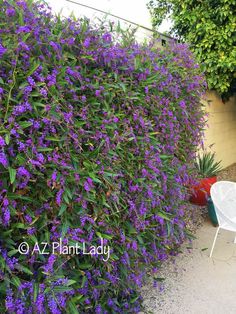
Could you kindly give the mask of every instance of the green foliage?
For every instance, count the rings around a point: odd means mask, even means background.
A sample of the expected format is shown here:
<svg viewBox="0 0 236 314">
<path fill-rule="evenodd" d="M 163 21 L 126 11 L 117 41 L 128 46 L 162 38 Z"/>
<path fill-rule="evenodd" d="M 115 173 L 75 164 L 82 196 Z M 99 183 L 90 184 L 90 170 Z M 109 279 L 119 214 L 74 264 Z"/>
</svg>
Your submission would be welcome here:
<svg viewBox="0 0 236 314">
<path fill-rule="evenodd" d="M 185 0 L 151 0 L 148 5 L 153 18 L 153 25 L 158 26 L 167 16 L 171 16 L 173 23 L 172 34 L 178 35 L 180 39 L 188 42 L 198 59 L 202 63 L 202 67 L 205 72 L 209 89 L 213 89 L 219 92 L 223 98 L 227 98 L 236 92 L 236 4 L 235 0 L 211 0 L 207 1 Z"/>
<path fill-rule="evenodd" d="M 202 138 L 204 126 L 204 113 L 199 101 L 205 89 L 205 81 L 188 48 L 184 45 L 173 44 L 165 49 L 157 49 L 155 45 L 139 45 L 124 32 L 113 30 L 110 25 L 92 25 L 86 20 L 65 19 L 53 16 L 45 5 L 40 2 L 29 1 L 0 0 L 0 19 L 1 29 L 0 58 L 0 310 L 4 313 L 24 314 L 28 313 L 47 314 L 77 313 L 84 314 L 140 313 L 140 300 L 139 290 L 147 269 L 157 269 L 168 256 L 176 254 L 178 247 L 188 236 L 185 224 L 187 186 L 193 175 L 193 161 Z M 62 254 L 60 249 L 53 250 L 53 244 L 62 241 L 63 246 L 86 246 L 86 251 L 101 244 L 102 238 L 111 251 L 108 259 L 104 260 L 101 254 L 82 252 L 78 254 Z M 22 254 L 18 248 L 23 243 L 29 247 L 29 254 Z M 46 254 L 35 250 L 35 246 L 43 250 L 44 243 L 48 243 Z"/>
<path fill-rule="evenodd" d="M 215 153 L 208 152 L 204 152 L 203 155 L 198 157 L 196 164 L 196 166 L 200 175 L 205 178 L 216 176 L 221 169 L 222 169 L 220 165 L 221 163 L 221 161 L 217 162 L 215 160 Z"/>
</svg>

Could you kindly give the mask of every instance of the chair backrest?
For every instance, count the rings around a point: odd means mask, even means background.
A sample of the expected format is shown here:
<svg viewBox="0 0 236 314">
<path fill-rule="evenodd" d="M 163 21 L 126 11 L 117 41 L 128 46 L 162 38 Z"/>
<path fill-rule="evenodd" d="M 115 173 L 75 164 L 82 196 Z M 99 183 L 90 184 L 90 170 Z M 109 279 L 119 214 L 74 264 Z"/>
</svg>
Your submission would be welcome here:
<svg viewBox="0 0 236 314">
<path fill-rule="evenodd" d="M 225 181 L 218 181 L 212 185 L 210 192 L 212 200 L 213 201 L 217 217 L 220 226 L 221 225 L 226 223 L 230 224 L 233 223 L 235 226 L 236 220 L 236 184 L 235 182 Z"/>
</svg>

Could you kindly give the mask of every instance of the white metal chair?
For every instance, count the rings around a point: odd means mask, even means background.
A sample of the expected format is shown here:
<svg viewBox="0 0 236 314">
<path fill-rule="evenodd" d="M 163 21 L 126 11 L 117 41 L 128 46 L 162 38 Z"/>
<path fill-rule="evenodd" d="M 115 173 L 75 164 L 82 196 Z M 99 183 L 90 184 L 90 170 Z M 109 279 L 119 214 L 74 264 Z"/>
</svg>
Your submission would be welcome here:
<svg viewBox="0 0 236 314">
<path fill-rule="evenodd" d="M 212 185 L 210 192 L 212 200 L 213 201 L 219 225 L 216 231 L 215 237 L 213 243 L 210 254 L 210 258 L 211 258 L 217 237 L 218 233 L 220 229 L 224 229 L 230 231 L 236 232 L 236 183 L 227 181 L 218 181 Z M 236 244 L 236 236 L 234 242 Z"/>
</svg>

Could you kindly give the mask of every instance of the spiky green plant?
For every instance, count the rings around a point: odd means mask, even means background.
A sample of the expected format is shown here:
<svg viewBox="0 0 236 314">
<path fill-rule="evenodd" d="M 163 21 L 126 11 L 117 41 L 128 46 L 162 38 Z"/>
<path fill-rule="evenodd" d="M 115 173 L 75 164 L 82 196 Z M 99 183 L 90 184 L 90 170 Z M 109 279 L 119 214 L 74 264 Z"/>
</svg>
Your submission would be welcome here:
<svg viewBox="0 0 236 314">
<path fill-rule="evenodd" d="M 199 155 L 196 162 L 196 166 L 200 175 L 203 177 L 212 177 L 217 175 L 222 168 L 221 165 L 221 161 L 215 161 L 215 153 L 209 152 L 204 152 L 200 157 Z"/>
</svg>

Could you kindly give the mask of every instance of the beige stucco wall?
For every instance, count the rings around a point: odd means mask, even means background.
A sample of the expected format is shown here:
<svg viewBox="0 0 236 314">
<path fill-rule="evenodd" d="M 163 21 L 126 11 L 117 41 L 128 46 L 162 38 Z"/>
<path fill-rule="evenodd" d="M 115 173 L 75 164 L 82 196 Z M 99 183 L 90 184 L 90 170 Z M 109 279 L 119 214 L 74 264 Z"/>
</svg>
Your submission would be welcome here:
<svg viewBox="0 0 236 314">
<path fill-rule="evenodd" d="M 217 160 L 222 160 L 222 166 L 226 167 L 236 162 L 236 97 L 231 97 L 229 101 L 225 103 L 223 103 L 220 97 L 214 92 L 208 92 L 204 98 L 211 102 L 208 104 L 205 100 L 204 103 L 206 110 L 209 114 L 208 119 L 208 127 L 205 132 L 205 147 L 208 148 L 211 144 L 215 145 L 210 149 L 215 152 Z"/>
</svg>

